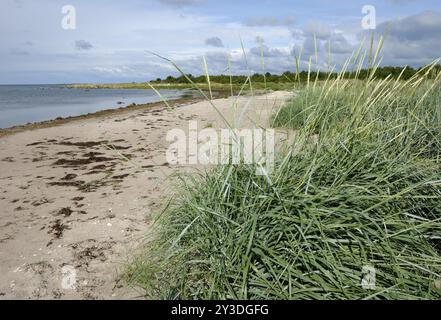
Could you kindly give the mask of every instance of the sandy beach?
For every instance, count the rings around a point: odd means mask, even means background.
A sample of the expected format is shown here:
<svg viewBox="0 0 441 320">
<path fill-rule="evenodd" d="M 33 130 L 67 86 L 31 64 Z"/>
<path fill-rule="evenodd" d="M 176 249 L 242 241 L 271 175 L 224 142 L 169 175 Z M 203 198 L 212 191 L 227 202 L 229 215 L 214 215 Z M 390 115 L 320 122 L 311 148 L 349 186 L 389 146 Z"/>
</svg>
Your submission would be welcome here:
<svg viewBox="0 0 441 320">
<path fill-rule="evenodd" d="M 197 120 L 199 128 L 209 127 L 222 128 L 226 126 L 208 101 L 195 102 L 175 103 L 168 109 L 161 103 L 144 108 L 140 107 L 122 112 L 110 112 L 91 117 L 80 118 L 40 127 L 35 125 L 29 129 L 23 128 L 0 138 L 0 261 L 2 273 L 0 277 L 0 298 L 17 299 L 129 299 L 142 298 L 142 293 L 133 288 L 129 288 L 120 278 L 120 272 L 148 233 L 155 214 L 160 209 L 170 192 L 173 172 L 196 168 L 170 165 L 166 160 L 166 151 L 169 145 L 166 139 L 167 131 L 176 128 L 188 129 L 188 120 Z M 265 123 L 272 111 L 291 95 L 287 92 L 274 92 L 267 95 L 237 98 L 237 110 L 247 105 L 246 119 Z M 225 117 L 231 119 L 237 116 L 232 107 L 236 98 L 213 99 L 214 104 Z M 75 284 L 67 289 L 63 282 L 66 278 L 66 271 L 75 273 Z"/>
</svg>

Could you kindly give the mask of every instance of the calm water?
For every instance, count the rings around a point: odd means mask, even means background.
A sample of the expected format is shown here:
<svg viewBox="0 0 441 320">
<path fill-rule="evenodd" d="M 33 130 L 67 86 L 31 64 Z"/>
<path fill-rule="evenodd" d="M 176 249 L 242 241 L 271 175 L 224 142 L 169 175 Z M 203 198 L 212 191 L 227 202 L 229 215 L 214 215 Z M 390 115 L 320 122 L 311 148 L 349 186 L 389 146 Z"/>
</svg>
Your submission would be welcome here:
<svg viewBox="0 0 441 320">
<path fill-rule="evenodd" d="M 93 90 L 81 89 L 67 89 L 60 85 L 0 85 L 0 128 L 6 128 L 11 126 L 53 119 L 59 117 L 75 116 L 95 112 L 100 110 L 118 108 L 134 103 L 138 104 L 159 101 L 160 99 L 152 90 L 120 89 L 97 89 Z M 161 94 L 166 98 L 173 99 L 181 97 L 185 91 L 179 90 L 161 90 Z M 118 104 L 118 102 L 124 102 L 124 104 Z"/>
</svg>

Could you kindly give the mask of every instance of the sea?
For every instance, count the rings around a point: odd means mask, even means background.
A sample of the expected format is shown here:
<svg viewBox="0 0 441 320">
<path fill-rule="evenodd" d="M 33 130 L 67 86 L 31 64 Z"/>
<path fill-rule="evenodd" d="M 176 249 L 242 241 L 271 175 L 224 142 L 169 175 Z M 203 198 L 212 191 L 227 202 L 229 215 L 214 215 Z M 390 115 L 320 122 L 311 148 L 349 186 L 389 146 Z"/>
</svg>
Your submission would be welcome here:
<svg viewBox="0 0 441 320">
<path fill-rule="evenodd" d="M 133 103 L 140 104 L 155 102 L 162 100 L 153 90 L 145 89 L 85 89 L 69 88 L 64 85 L 0 85 L 0 128 L 6 128 L 14 126 L 54 119 L 60 117 L 65 117 L 82 115 L 108 109 L 114 109 L 127 106 Z M 178 99 L 189 92 L 186 90 L 159 90 L 160 94 L 167 99 Z"/>
</svg>

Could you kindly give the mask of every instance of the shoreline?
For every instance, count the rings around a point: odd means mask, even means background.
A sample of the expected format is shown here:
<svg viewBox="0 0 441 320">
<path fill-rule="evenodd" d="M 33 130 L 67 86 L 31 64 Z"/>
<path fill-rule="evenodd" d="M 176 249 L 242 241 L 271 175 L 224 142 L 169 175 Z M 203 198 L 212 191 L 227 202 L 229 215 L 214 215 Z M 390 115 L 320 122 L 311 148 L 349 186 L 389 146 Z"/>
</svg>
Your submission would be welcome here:
<svg viewBox="0 0 441 320">
<path fill-rule="evenodd" d="M 148 108 L 164 107 L 165 103 L 162 101 L 153 102 L 142 104 L 131 104 L 126 106 L 113 109 L 106 109 L 91 113 L 76 116 L 60 117 L 43 121 L 28 123 L 21 125 L 17 125 L 5 128 L 0 128 L 0 138 L 29 130 L 33 130 L 58 126 L 66 124 L 74 121 L 98 118 L 120 114 Z M 205 98 L 201 97 L 182 97 L 175 99 L 167 100 L 167 103 L 172 107 L 183 104 L 190 104 L 198 102 Z"/>
<path fill-rule="evenodd" d="M 85 114 L 75 116 L 59 117 L 47 120 L 17 125 L 5 128 L 0 128 L 0 138 L 26 131 L 53 127 L 63 125 L 75 121 L 104 117 L 150 108 L 163 108 L 167 106 L 162 99 L 158 101 L 140 104 L 132 104 L 116 108 L 111 108 Z M 166 100 L 166 101 L 171 107 L 175 107 L 179 105 L 186 105 L 196 103 L 204 100 L 204 97 L 184 94 L 182 97 L 174 99 Z M 229 92 L 222 90 L 213 90 L 213 99 L 221 99 L 230 96 Z M 105 88 L 96 88 L 95 90 L 102 90 Z M 259 93 L 254 92 L 258 95 Z"/>
</svg>

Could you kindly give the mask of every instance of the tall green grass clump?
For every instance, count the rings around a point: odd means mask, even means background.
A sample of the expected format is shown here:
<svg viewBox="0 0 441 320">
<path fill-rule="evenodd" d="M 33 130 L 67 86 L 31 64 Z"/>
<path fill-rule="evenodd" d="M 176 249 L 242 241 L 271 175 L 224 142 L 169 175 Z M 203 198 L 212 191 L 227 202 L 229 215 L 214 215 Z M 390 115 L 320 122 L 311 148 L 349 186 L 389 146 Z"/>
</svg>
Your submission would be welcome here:
<svg viewBox="0 0 441 320">
<path fill-rule="evenodd" d="M 221 166 L 199 175 L 182 178 L 178 192 L 158 219 L 153 237 L 142 254 L 132 264 L 128 273 L 129 280 L 145 289 L 146 295 L 153 298 L 180 299 L 441 299 L 441 145 L 440 74 L 429 81 L 426 76 L 432 72 L 435 62 L 406 80 L 388 78 L 376 81 L 374 63 L 366 80 L 346 79 L 347 64 L 337 78 L 319 82 L 312 80 L 289 102 L 273 115 L 273 126 L 295 129 L 295 138 L 285 151 L 278 154 L 274 170 L 268 176 L 256 176 L 253 166 L 235 165 Z M 375 282 L 366 288 L 366 270 L 375 270 Z"/>
</svg>

